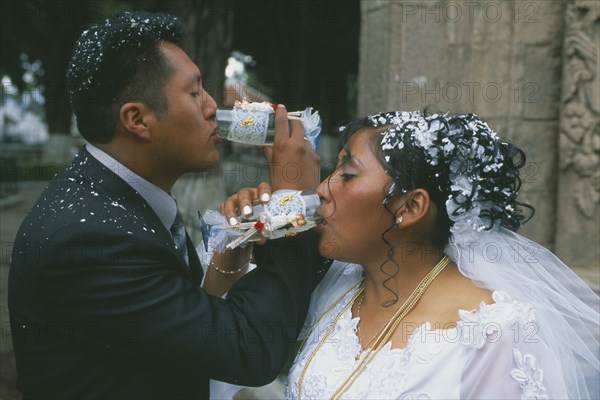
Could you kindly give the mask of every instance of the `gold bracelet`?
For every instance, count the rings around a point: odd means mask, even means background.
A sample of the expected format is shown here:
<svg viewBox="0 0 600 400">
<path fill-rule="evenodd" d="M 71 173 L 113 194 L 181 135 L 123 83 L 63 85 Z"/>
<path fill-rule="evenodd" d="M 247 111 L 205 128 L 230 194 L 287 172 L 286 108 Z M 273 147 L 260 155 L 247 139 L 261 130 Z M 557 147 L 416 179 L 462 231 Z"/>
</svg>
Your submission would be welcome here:
<svg viewBox="0 0 600 400">
<path fill-rule="evenodd" d="M 243 269 L 247 267 L 249 262 L 253 260 L 250 258 L 247 263 L 243 264 L 240 268 L 237 269 L 232 271 L 228 271 L 222 270 L 215 266 L 214 262 L 211 261 L 207 267 L 212 268 L 218 272 L 222 274 L 231 275 L 238 274 L 236 273 L 242 272 Z"/>
</svg>

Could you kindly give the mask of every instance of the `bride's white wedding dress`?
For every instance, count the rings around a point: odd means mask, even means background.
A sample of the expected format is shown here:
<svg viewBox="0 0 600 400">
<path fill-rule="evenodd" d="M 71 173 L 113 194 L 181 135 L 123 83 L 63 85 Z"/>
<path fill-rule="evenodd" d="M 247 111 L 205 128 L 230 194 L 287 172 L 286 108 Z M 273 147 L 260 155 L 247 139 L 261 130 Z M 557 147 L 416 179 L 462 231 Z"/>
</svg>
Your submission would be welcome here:
<svg viewBox="0 0 600 400">
<path fill-rule="evenodd" d="M 450 327 L 435 327 L 428 323 L 414 327 L 405 333 L 409 338 L 405 349 L 394 349 L 389 342 L 371 361 L 366 369 L 341 397 L 345 399 L 458 399 L 466 398 L 521 399 L 546 399 L 567 398 L 560 362 L 536 334 L 538 328 L 534 308 L 513 300 L 508 292 L 494 291 L 493 296 L 494 304 L 483 304 L 476 310 L 458 310 L 456 326 Z M 310 330 L 322 313 L 338 298 L 362 278 L 362 268 L 358 265 L 335 262 L 313 294 L 309 314 L 300 338 L 309 335 L 303 348 L 296 358 L 287 379 L 286 399 L 327 399 L 346 379 L 360 361 L 355 358 L 361 348 L 356 332 L 359 318 L 352 318 L 350 307 L 339 318 L 334 329 L 307 366 L 307 360 L 331 323 L 358 290 L 358 286 L 348 293 Z M 300 374 L 304 374 L 298 394 Z"/>
</svg>

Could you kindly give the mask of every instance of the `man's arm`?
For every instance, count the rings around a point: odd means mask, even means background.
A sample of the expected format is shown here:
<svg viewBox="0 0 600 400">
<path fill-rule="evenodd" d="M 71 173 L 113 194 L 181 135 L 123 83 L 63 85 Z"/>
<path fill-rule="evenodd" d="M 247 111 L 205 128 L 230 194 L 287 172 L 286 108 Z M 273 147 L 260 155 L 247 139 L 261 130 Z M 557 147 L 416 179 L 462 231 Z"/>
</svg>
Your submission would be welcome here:
<svg viewBox="0 0 600 400">
<path fill-rule="evenodd" d="M 315 278 L 313 272 L 324 263 L 317 251 L 317 238 L 315 232 L 306 232 L 295 237 L 271 241 L 254 253 L 259 267 L 245 276 L 232 287 L 226 300 L 211 296 L 184 277 L 178 269 L 177 260 L 155 244 L 133 239 L 130 235 L 118 238 L 114 231 L 102 226 L 92 227 L 88 225 L 84 233 L 75 226 L 67 226 L 53 236 L 46 246 L 67 249 L 43 267 L 41 279 L 44 299 L 54 320 L 94 326 L 99 334 L 94 337 L 79 337 L 74 340 L 94 341 L 100 346 L 108 346 L 131 357 L 139 357 L 149 363 L 175 363 L 215 379 L 245 385 L 267 384 L 279 374 L 291 350 L 306 315 Z M 115 333 L 115 327 L 128 327 Z M 92 250 L 89 243 L 97 244 Z"/>
</svg>

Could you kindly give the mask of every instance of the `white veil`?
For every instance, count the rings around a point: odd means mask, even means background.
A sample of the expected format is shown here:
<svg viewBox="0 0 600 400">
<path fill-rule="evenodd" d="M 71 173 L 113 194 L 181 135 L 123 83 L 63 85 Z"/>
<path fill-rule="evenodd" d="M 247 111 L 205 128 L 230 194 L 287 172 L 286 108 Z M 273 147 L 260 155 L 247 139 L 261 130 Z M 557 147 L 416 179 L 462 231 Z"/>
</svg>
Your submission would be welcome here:
<svg viewBox="0 0 600 400">
<path fill-rule="evenodd" d="M 532 306 L 535 310 L 538 337 L 556 356 L 560 363 L 569 397 L 573 399 L 600 398 L 600 370 L 598 338 L 600 334 L 599 298 L 582 280 L 550 251 L 505 227 L 519 228 L 520 222 L 517 207 L 518 174 L 514 171 L 521 167 L 512 159 L 519 154 L 513 146 L 500 140 L 492 129 L 475 114 L 455 116 L 440 114 L 427 116 L 420 112 L 398 112 L 379 113 L 367 118 L 373 127 L 388 127 L 381 132 L 381 145 L 390 176 L 401 176 L 406 167 L 403 160 L 411 160 L 416 148 L 422 151 L 433 174 L 428 176 L 428 181 L 435 182 L 442 193 L 449 193 L 446 203 L 448 217 L 452 220 L 449 243 L 446 247 L 446 252 L 458 266 L 461 273 L 483 289 L 507 291 L 514 300 Z M 392 184 L 389 195 L 414 189 L 414 185 L 406 184 L 405 188 Z M 448 181 L 450 186 L 443 190 Z"/>
<path fill-rule="evenodd" d="M 500 226 L 496 226 L 489 230 L 477 231 L 466 229 L 452 234 L 446 252 L 458 266 L 462 274 L 475 282 L 478 286 L 491 290 L 503 290 L 511 294 L 514 299 L 525 304 L 531 304 L 536 311 L 537 329 L 536 333 L 555 353 L 560 362 L 569 396 L 571 399 L 600 398 L 600 373 L 598 336 L 600 335 L 599 298 L 576 274 L 551 252 L 539 244 Z"/>
</svg>

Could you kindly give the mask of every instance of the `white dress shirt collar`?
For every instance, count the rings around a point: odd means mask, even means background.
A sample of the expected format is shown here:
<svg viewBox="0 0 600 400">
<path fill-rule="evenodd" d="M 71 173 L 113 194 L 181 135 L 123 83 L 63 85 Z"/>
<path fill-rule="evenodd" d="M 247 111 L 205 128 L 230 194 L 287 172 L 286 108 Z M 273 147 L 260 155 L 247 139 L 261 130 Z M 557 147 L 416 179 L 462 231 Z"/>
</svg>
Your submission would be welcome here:
<svg viewBox="0 0 600 400">
<path fill-rule="evenodd" d="M 108 154 L 102 150 L 87 142 L 86 148 L 89 153 L 101 163 L 121 178 L 143 197 L 157 215 L 167 230 L 169 231 L 175 219 L 177 211 L 177 204 L 171 194 L 166 192 L 157 186 L 132 171 Z"/>
</svg>

